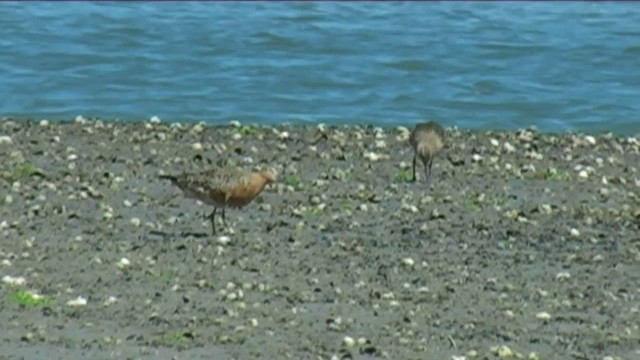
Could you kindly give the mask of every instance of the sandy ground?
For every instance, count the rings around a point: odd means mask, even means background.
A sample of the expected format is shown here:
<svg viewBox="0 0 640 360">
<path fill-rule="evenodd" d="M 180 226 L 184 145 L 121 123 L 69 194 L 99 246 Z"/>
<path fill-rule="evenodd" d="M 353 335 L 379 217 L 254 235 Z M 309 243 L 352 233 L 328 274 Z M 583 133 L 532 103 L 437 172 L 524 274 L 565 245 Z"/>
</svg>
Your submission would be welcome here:
<svg viewBox="0 0 640 360">
<path fill-rule="evenodd" d="M 430 191 L 420 177 L 417 183 L 407 182 L 412 155 L 406 141 L 406 129 L 362 127 L 278 127 L 103 123 L 95 122 L 42 123 L 4 120 L 0 121 L 0 277 L 0 359 L 489 359 L 500 358 L 547 359 L 640 359 L 640 146 L 638 140 L 604 135 L 592 137 L 574 134 L 550 135 L 527 130 L 513 133 L 447 130 L 447 147 L 434 163 Z M 263 164 L 280 170 L 280 183 L 269 186 L 248 208 L 227 211 L 228 226 L 214 237 L 204 216 L 212 209 L 182 196 L 169 182 L 156 179 L 159 172 L 176 173 L 218 166 L 240 166 L 249 171 Z"/>
</svg>

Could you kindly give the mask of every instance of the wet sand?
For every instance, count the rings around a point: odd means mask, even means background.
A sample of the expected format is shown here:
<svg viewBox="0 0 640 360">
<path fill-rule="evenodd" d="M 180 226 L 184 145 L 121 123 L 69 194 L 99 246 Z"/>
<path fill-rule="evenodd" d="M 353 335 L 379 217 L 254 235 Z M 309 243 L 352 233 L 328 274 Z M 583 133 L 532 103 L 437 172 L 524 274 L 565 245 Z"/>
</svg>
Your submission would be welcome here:
<svg viewBox="0 0 640 360">
<path fill-rule="evenodd" d="M 447 146 L 434 162 L 430 190 L 425 186 L 418 166 L 418 182 L 408 182 L 412 155 L 405 128 L 286 126 L 204 126 L 193 124 L 95 122 L 42 123 L 0 120 L 0 277 L 0 359 L 170 359 L 486 359 L 503 358 L 544 359 L 640 359 L 640 140 L 607 135 L 543 134 L 527 130 L 516 132 L 470 132 L 447 128 Z M 191 171 L 217 165 L 239 166 L 249 171 L 264 164 L 280 170 L 280 183 L 270 186 L 246 209 L 226 211 L 228 226 L 213 237 L 205 217 L 212 209 L 184 197 L 169 182 L 156 179 L 157 174 Z"/>
</svg>

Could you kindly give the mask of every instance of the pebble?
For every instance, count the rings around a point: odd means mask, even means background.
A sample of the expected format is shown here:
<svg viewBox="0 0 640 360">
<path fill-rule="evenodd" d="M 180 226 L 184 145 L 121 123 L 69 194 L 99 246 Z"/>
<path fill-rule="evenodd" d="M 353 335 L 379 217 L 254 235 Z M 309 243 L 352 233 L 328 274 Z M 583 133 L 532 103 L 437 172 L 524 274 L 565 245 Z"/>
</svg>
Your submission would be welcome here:
<svg viewBox="0 0 640 360">
<path fill-rule="evenodd" d="M 0 136 L 0 144 L 12 144 L 13 142 L 11 137 L 6 135 L 2 135 L 4 136 Z"/>
<path fill-rule="evenodd" d="M 571 236 L 576 237 L 580 236 L 580 232 L 576 229 L 575 228 L 571 228 L 570 231 Z"/>
<path fill-rule="evenodd" d="M 402 260 L 402 262 L 405 266 L 412 267 L 415 265 L 415 261 L 411 258 L 406 258 Z"/>
<path fill-rule="evenodd" d="M 550 314 L 546 312 L 540 312 L 536 314 L 536 318 L 539 320 L 546 321 L 550 320 L 551 318 Z"/>
<path fill-rule="evenodd" d="M 10 276 L 11 275 L 6 275 L 2 277 L 2 282 L 6 284 L 13 285 L 22 286 L 26 284 L 26 280 L 25 278 L 20 276 L 16 277 Z"/>
<path fill-rule="evenodd" d="M 87 299 L 81 296 L 80 296 L 75 299 L 69 300 L 67 303 L 68 306 L 85 306 L 87 303 Z"/>
<path fill-rule="evenodd" d="M 117 302 L 117 298 L 114 296 L 110 296 L 105 300 L 104 305 L 107 306 L 108 306 Z"/>
<path fill-rule="evenodd" d="M 352 347 L 354 346 L 356 342 L 352 337 L 346 336 L 343 339 L 343 344 L 347 347 Z"/>
<path fill-rule="evenodd" d="M 596 139 L 592 136 L 585 136 L 585 139 L 587 143 L 591 145 L 595 145 L 596 143 Z"/>
<path fill-rule="evenodd" d="M 157 116 L 152 116 L 150 119 L 150 123 L 157 124 L 159 124 L 161 121 L 159 117 Z"/>
<path fill-rule="evenodd" d="M 401 133 L 408 133 L 410 132 L 408 128 L 404 126 L 398 126 L 396 127 L 396 131 L 397 131 Z"/>
<path fill-rule="evenodd" d="M 230 243 L 231 242 L 231 238 L 228 236 L 220 236 L 219 238 L 218 236 L 217 242 L 222 245 L 226 245 Z"/>
<path fill-rule="evenodd" d="M 199 134 L 203 132 L 204 130 L 204 125 L 201 123 L 197 123 L 199 124 L 194 125 L 191 131 L 196 134 Z"/>
<path fill-rule="evenodd" d="M 363 157 L 367 160 L 374 162 L 382 159 L 383 157 L 382 155 L 372 152 L 364 152 L 363 155 Z"/>
<path fill-rule="evenodd" d="M 118 268 L 122 269 L 127 267 L 130 266 L 130 261 L 126 258 L 122 257 L 116 265 Z"/>
<path fill-rule="evenodd" d="M 503 146 L 505 150 L 509 153 L 511 153 L 515 152 L 515 147 L 509 143 L 507 142 L 505 142 Z"/>
<path fill-rule="evenodd" d="M 138 227 L 136 226 L 140 226 L 141 222 L 141 220 L 139 218 L 135 217 L 130 220 L 130 221 L 132 225 Z"/>
<path fill-rule="evenodd" d="M 197 142 L 191 145 L 192 149 L 196 151 L 202 151 L 203 149 L 203 145 L 201 143 Z"/>
<path fill-rule="evenodd" d="M 569 272 L 560 272 L 556 275 L 556 279 L 559 280 L 565 280 L 570 278 L 571 276 Z"/>
<path fill-rule="evenodd" d="M 505 345 L 500 345 L 496 350 L 497 355 L 501 358 L 505 358 L 514 357 L 515 354 L 514 353 L 510 348 Z"/>
<path fill-rule="evenodd" d="M 402 208 L 403 208 L 407 211 L 413 213 L 418 213 L 419 211 L 419 210 L 416 205 L 403 204 Z"/>
</svg>

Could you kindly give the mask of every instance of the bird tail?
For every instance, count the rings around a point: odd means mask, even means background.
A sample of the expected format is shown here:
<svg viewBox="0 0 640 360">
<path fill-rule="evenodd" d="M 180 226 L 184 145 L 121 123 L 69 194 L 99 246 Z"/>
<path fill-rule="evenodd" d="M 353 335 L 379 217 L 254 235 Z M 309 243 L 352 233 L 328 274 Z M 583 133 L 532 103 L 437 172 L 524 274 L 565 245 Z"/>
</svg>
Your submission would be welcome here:
<svg viewBox="0 0 640 360">
<path fill-rule="evenodd" d="M 421 153 L 427 157 L 432 157 L 436 155 L 442 148 L 444 144 L 442 137 L 438 132 L 434 131 L 428 131 L 421 135 L 417 143 L 417 150 Z"/>
</svg>

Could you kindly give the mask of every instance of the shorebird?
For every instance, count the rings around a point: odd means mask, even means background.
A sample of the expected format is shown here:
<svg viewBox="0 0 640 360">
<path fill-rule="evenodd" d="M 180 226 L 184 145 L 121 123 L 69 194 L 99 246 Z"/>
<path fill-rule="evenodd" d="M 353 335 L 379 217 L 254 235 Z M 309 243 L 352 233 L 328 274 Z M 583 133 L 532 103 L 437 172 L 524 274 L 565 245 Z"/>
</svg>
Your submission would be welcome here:
<svg viewBox="0 0 640 360">
<path fill-rule="evenodd" d="M 245 172 L 237 169 L 216 168 L 200 172 L 190 173 L 183 173 L 179 175 L 158 175 L 160 179 L 170 180 L 173 185 L 178 187 L 187 198 L 198 200 L 215 208 L 206 218 L 211 220 L 212 234 L 216 234 L 215 218 L 217 210 L 221 208 L 223 225 L 226 225 L 225 212 L 226 208 L 242 208 L 248 204 L 263 191 L 266 185 L 276 182 L 278 177 L 277 172 L 271 168 L 253 172 Z"/>
<path fill-rule="evenodd" d="M 409 142 L 414 151 L 413 164 L 413 181 L 416 181 L 416 162 L 418 157 L 419 157 L 424 167 L 425 180 L 428 186 L 434 157 L 440 152 L 444 145 L 444 130 L 435 120 L 423 123 L 417 124 L 410 134 Z"/>
</svg>

